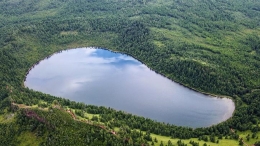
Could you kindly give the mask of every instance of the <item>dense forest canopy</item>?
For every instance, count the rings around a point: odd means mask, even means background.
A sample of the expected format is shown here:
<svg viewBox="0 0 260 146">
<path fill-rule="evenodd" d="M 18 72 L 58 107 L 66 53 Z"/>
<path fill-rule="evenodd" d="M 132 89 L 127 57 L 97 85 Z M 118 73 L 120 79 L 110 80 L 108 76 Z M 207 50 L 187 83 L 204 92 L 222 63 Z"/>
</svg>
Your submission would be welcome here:
<svg viewBox="0 0 260 146">
<path fill-rule="evenodd" d="M 77 141 L 70 140 L 63 145 L 79 144 L 84 143 L 83 139 L 88 139 L 87 143 L 94 145 L 130 145 L 151 144 L 150 132 L 161 135 L 184 139 L 189 138 L 200 138 L 205 139 L 204 135 L 211 135 L 212 142 L 215 135 L 219 137 L 228 136 L 237 140 L 239 135 L 230 133 L 230 128 L 242 131 L 250 130 L 255 133 L 259 132 L 260 103 L 260 1 L 256 0 L 149 0 L 40 0 L 0 0 L 0 106 L 0 138 L 3 144 L 16 145 L 23 142 L 18 138 L 27 132 L 41 133 L 37 135 L 41 145 L 61 145 L 63 141 L 56 141 L 65 137 L 64 133 L 70 131 L 75 138 L 79 135 L 83 137 Z M 42 59 L 58 51 L 83 46 L 94 46 L 106 48 L 128 54 L 138 59 L 157 72 L 177 82 L 201 92 L 223 96 L 228 96 L 233 99 L 236 105 L 236 109 L 232 118 L 220 124 L 206 128 L 193 129 L 161 123 L 108 108 L 92 106 L 74 102 L 30 90 L 22 85 L 27 72 L 33 65 Z M 74 123 L 74 129 L 61 130 L 66 126 L 66 122 L 55 126 L 54 130 L 49 126 L 61 121 L 54 118 L 62 112 L 52 107 L 54 103 L 62 107 L 75 109 L 79 115 L 86 113 L 99 115 L 92 120 L 98 120 L 112 128 L 121 127 L 120 135 L 114 136 L 109 135 L 106 130 L 101 131 L 94 126 L 69 120 L 66 113 L 63 117 L 65 121 Z M 44 118 L 52 124 L 40 121 L 38 116 L 31 116 L 26 109 L 22 108 L 16 104 L 32 107 L 36 105 L 43 108 L 49 107 L 48 111 L 32 108 L 34 114 Z M 8 120 L 10 113 L 14 114 L 13 120 Z M 91 131 L 89 135 L 80 134 L 87 131 Z M 146 131 L 143 135 L 139 130 Z M 57 113 L 52 115 L 48 112 Z"/>
</svg>

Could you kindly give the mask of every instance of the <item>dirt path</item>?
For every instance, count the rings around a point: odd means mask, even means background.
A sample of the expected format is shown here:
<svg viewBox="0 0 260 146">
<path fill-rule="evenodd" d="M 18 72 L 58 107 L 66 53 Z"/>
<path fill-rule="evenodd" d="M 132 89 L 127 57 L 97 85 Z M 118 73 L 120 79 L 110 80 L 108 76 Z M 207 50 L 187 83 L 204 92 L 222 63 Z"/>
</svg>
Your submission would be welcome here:
<svg viewBox="0 0 260 146">
<path fill-rule="evenodd" d="M 246 143 L 245 143 L 242 137 L 237 138 L 240 140 L 242 140 L 242 143 L 246 146 L 250 146 Z M 232 133 L 235 133 L 235 130 L 231 128 L 230 129 Z M 253 144 L 252 146 L 254 146 Z"/>
</svg>

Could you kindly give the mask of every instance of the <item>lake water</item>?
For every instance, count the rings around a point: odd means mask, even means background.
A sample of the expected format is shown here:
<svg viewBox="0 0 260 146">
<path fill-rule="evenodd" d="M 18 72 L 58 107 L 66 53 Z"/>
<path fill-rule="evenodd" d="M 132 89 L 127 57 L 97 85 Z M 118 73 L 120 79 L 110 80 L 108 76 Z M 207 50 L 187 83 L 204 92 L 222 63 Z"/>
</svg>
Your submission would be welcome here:
<svg viewBox="0 0 260 146">
<path fill-rule="evenodd" d="M 25 86 L 31 89 L 57 96 L 66 98 L 75 101 L 93 105 L 110 107 L 118 110 L 122 110 L 137 115 L 146 117 L 158 121 L 182 126 L 199 127 L 204 127 L 219 123 L 231 117 L 235 107 L 233 101 L 229 99 L 212 97 L 193 91 L 158 74 L 151 70 L 146 66 L 133 58 L 129 56 L 118 53 L 114 53 L 103 49 L 87 48 L 78 48 L 55 54 L 49 58 L 42 61 L 31 70 L 27 76 Z"/>
</svg>

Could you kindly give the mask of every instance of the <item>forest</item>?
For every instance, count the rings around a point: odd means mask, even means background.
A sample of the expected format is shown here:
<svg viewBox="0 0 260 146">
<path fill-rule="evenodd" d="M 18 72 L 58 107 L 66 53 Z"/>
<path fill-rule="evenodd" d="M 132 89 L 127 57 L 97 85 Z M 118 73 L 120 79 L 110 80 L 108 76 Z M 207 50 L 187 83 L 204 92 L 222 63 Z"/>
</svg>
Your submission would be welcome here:
<svg viewBox="0 0 260 146">
<path fill-rule="evenodd" d="M 0 145 L 47 145 L 109 145 L 113 146 L 130 145 L 165 145 L 169 146 L 174 145 L 207 145 L 207 143 L 223 145 L 222 141 L 231 141 L 238 145 L 246 145 L 245 143 L 260 145 L 258 138 L 260 132 L 260 1 L 254 0 L 166 0 L 162 1 L 150 0 L 60 0 L 0 0 L 0 128 Z M 24 88 L 24 81 L 29 70 L 41 60 L 57 52 L 68 49 L 89 46 L 100 47 L 130 55 L 139 60 L 158 73 L 187 87 L 203 93 L 230 98 L 234 101 L 236 108 L 231 118 L 219 124 L 208 127 L 196 128 L 196 129 L 163 123 L 107 107 L 100 107 L 76 102 Z M 159 141 L 159 137 L 171 137 L 169 141 Z M 247 132 L 252 133 L 242 137 Z"/>
</svg>

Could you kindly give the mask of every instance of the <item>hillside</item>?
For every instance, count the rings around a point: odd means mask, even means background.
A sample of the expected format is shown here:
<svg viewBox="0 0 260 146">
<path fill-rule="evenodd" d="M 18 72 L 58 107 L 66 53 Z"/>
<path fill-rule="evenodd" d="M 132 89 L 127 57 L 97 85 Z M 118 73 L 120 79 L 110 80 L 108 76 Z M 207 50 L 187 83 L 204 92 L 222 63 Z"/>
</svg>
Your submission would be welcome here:
<svg viewBox="0 0 260 146">
<path fill-rule="evenodd" d="M 147 145 L 158 144 L 151 135 L 165 136 L 173 139 L 200 139 L 202 144 L 210 140 L 215 143 L 227 140 L 235 140 L 235 145 L 239 144 L 239 137 L 244 137 L 250 145 L 256 142 L 259 134 L 260 100 L 260 1 L 252 0 L 243 1 L 239 0 L 226 1 L 222 0 L 132 0 L 98 0 L 66 0 L 8 0 L 0 0 L 0 7 L 0 128 L 0 145 L 139 145 Z M 40 60 L 56 52 L 67 49 L 88 46 L 96 46 L 131 55 L 144 63 L 153 70 L 192 89 L 210 94 L 232 98 L 235 103 L 236 107 L 233 117 L 226 121 L 211 127 L 194 129 L 186 127 L 180 127 L 154 121 L 109 108 L 93 106 L 75 102 L 34 91 L 24 87 L 23 83 L 29 69 Z M 75 119 L 65 110 L 72 109 L 76 115 Z M 28 110 L 38 116 L 28 116 Z M 91 124 L 80 121 L 89 120 L 96 123 Z M 120 133 L 116 135 L 111 134 L 111 129 Z M 105 131 L 99 124 L 110 128 Z M 251 134 L 245 138 L 245 133 Z M 32 140 L 26 144 L 27 139 Z"/>
</svg>

